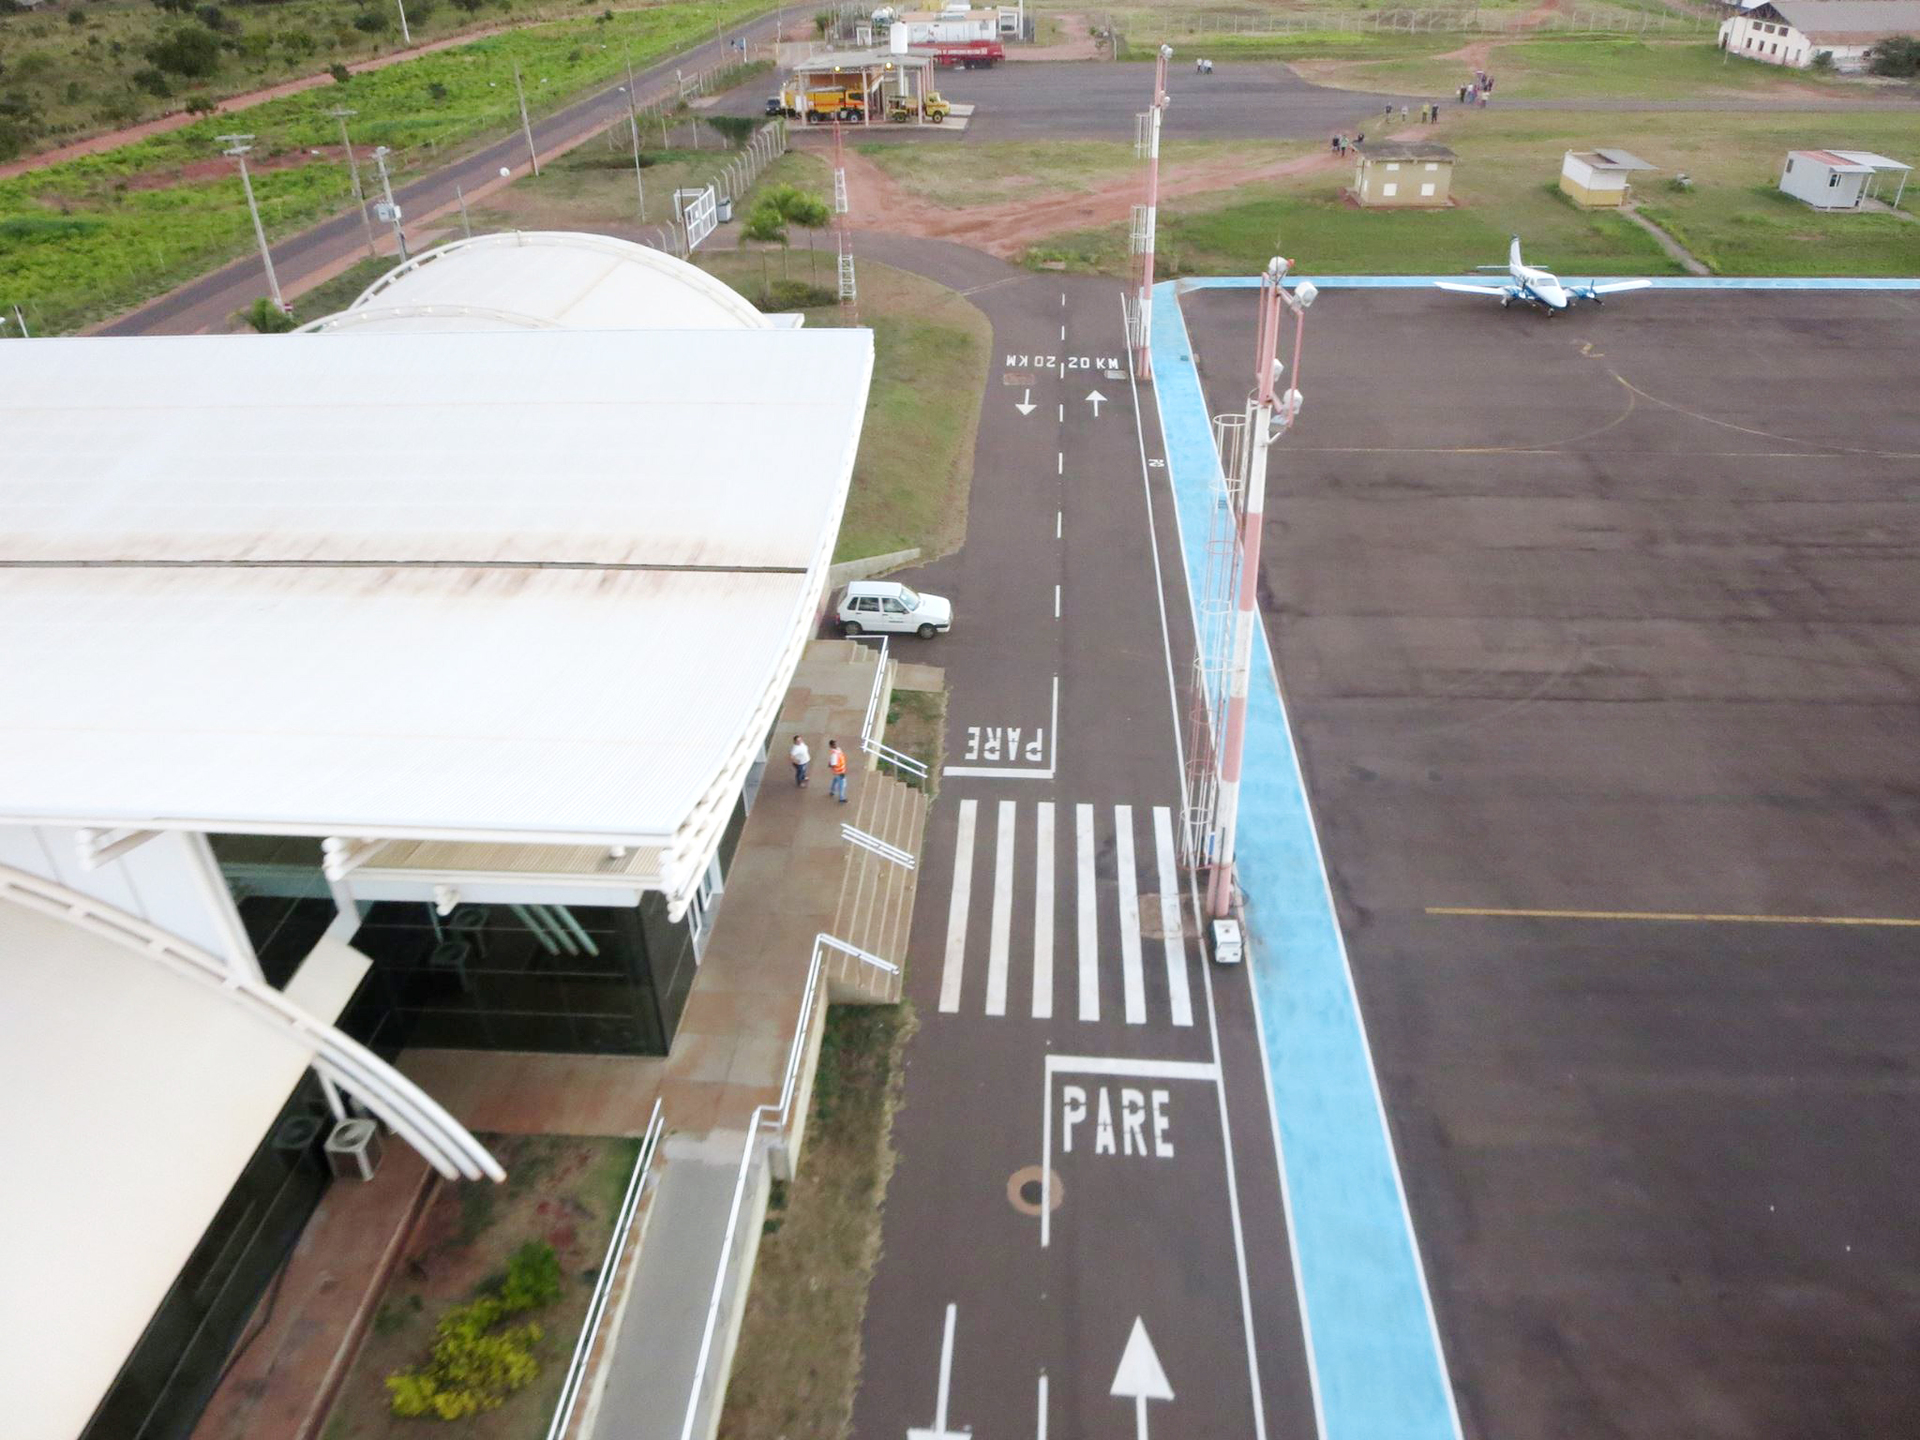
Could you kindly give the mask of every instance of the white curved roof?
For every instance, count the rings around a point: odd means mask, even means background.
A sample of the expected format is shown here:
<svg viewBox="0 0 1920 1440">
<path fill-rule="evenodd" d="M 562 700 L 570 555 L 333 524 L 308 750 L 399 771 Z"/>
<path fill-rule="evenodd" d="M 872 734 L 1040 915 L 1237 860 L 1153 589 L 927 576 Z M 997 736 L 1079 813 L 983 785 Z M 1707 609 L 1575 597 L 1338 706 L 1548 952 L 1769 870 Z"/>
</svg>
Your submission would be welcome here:
<svg viewBox="0 0 1920 1440">
<path fill-rule="evenodd" d="M 573 329 L 693 330 L 774 328 L 774 322 L 725 284 L 676 257 L 614 237 L 568 232 L 527 232 L 490 235 L 457 241 L 419 255 L 375 282 L 347 310 L 305 327 L 314 333 L 382 331 Z"/>
</svg>

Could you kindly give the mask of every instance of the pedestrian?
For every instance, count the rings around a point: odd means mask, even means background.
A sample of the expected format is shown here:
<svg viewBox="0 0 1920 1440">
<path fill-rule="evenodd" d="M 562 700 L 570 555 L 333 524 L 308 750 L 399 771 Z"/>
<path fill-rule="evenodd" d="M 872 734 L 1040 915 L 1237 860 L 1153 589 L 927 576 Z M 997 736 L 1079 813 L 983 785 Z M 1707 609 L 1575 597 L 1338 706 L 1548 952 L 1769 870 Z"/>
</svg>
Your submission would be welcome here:
<svg viewBox="0 0 1920 1440">
<path fill-rule="evenodd" d="M 1330 138 L 1330 150 L 1337 155 L 1340 151 L 1341 145 L 1341 137 L 1337 132 Z"/>
<path fill-rule="evenodd" d="M 1479 108 L 1485 109 L 1488 103 L 1487 94 L 1484 90 L 1479 94 L 1478 101 Z"/>
<path fill-rule="evenodd" d="M 1489 74 L 1486 78 L 1483 89 L 1489 94 L 1494 87 L 1494 78 Z"/>
<path fill-rule="evenodd" d="M 1469 85 L 1466 90 L 1465 99 L 1466 103 L 1470 106 L 1475 103 L 1477 96 L 1477 87 Z"/>
<path fill-rule="evenodd" d="M 1392 121 L 1393 109 L 1391 102 L 1389 102 L 1384 106 L 1383 119 L 1383 125 L 1390 125 Z"/>
<path fill-rule="evenodd" d="M 1196 74 L 1204 73 L 1204 62 L 1200 59 L 1196 57 L 1195 66 L 1195 70 Z"/>
<path fill-rule="evenodd" d="M 1457 88 L 1457 98 L 1459 102 L 1465 104 L 1467 97 L 1467 87 L 1463 84 Z"/>
<path fill-rule="evenodd" d="M 1363 132 L 1357 132 L 1352 148 L 1358 148 L 1364 145 L 1365 136 Z"/>
<path fill-rule="evenodd" d="M 1440 112 L 1441 102 L 1436 100 L 1431 107 L 1431 121 L 1436 124 Z"/>
<path fill-rule="evenodd" d="M 1400 118 L 1403 125 L 1407 123 L 1409 119 L 1409 107 L 1403 103 L 1400 107 Z"/>
<path fill-rule="evenodd" d="M 839 800 L 843 804 L 847 803 L 847 762 L 844 753 L 833 739 L 829 739 L 828 761 L 832 777 L 830 784 L 830 796 Z"/>
<path fill-rule="evenodd" d="M 802 737 L 797 734 L 792 738 L 794 742 L 790 752 L 790 759 L 795 772 L 797 788 L 804 788 L 808 782 L 808 773 L 810 762 L 810 752 Z"/>
</svg>

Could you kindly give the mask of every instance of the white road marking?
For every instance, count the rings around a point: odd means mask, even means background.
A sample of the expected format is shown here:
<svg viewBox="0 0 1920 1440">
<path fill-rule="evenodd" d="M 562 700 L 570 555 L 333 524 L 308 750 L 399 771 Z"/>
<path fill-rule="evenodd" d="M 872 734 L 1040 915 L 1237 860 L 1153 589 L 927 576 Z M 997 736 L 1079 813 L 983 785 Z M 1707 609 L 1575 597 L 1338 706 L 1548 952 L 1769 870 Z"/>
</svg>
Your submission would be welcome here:
<svg viewBox="0 0 1920 1440">
<path fill-rule="evenodd" d="M 1053 768 L 972 766 L 943 766 L 942 776 L 970 778 L 1002 778 L 1052 780 L 1054 773 Z"/>
<path fill-rule="evenodd" d="M 1054 834 L 1055 808 L 1053 802 L 1040 802 L 1036 808 L 1035 846 L 1036 850 L 1032 1016 L 1037 1019 L 1050 1019 L 1053 1011 L 1054 964 Z"/>
<path fill-rule="evenodd" d="M 1064 474 L 1064 457 L 1063 452 L 1057 453 L 1057 474 Z"/>
<path fill-rule="evenodd" d="M 1058 406 L 1058 418 L 1060 422 L 1064 423 L 1064 404 L 1062 401 Z"/>
<path fill-rule="evenodd" d="M 1038 1377 L 1037 1394 L 1036 1440 L 1046 1440 L 1048 1420 L 1048 1377 L 1045 1371 L 1041 1371 Z"/>
<path fill-rule="evenodd" d="M 1063 324 L 1060 329 L 1060 339 L 1064 342 L 1066 338 L 1066 326 Z"/>
<path fill-rule="evenodd" d="M 1076 843 L 1079 1020 L 1087 1022 L 1097 1021 L 1099 1017 L 1097 898 L 1094 864 L 1094 817 L 1092 804 L 1078 804 L 1076 808 Z"/>
<path fill-rule="evenodd" d="M 934 1425 L 931 1429 L 909 1428 L 906 1440 L 967 1440 L 966 1431 L 959 1434 L 947 1431 L 947 1422 L 950 1394 L 950 1382 L 957 1306 L 950 1302 L 946 1308 Z"/>
<path fill-rule="evenodd" d="M 1114 810 L 1116 831 L 1116 859 L 1124 1005 L 1124 1017 L 1127 1024 L 1144 1024 L 1146 1019 L 1137 887 L 1131 806 L 1116 806 Z"/>
<path fill-rule="evenodd" d="M 1176 1026 L 1192 1026 L 1193 1015 L 1186 961 L 1186 951 L 1170 812 L 1168 808 L 1156 806 L 1153 813 L 1160 892 L 1161 916 L 1172 1020 Z"/>
<path fill-rule="evenodd" d="M 967 798 L 960 803 L 946 949 L 939 1006 L 943 1013 L 955 1013 L 959 1009 L 970 898 L 977 801 Z"/>
<path fill-rule="evenodd" d="M 1056 510 L 1056 539 L 1062 539 L 1063 523 L 1063 511 Z"/>
<path fill-rule="evenodd" d="M 1216 1083 L 1216 1089 L 1245 1341 L 1253 1405 L 1254 1440 L 1266 1440 L 1264 1405 L 1252 1311 L 1245 1238 L 1237 1184 L 1237 1166 L 1224 1084 Z M 1136 422 L 1136 434 L 1159 606 L 1175 755 L 1184 755 L 1180 742 L 1180 692 L 1177 684 L 1167 616 L 1166 588 L 1154 516 L 1151 469 L 1165 466 L 1164 459 L 1150 461 L 1146 451 L 1133 349 L 1128 347 L 1128 378 Z M 1284 1164 L 1279 1151 L 1280 1138 L 1270 1074 L 1264 1064 L 1260 1067 L 1272 1127 L 1289 1254 L 1302 1326 L 1317 1435 L 1326 1434 L 1325 1414 L 1304 1291 L 1300 1282 L 1300 1258 Z M 1210 1043 L 1216 1066 L 1220 1059 L 1219 1030 L 1211 967 L 1203 963 L 1201 971 L 1207 1008 Z M 1257 1006 L 1253 1007 L 1261 1055 L 1268 1053 Z M 1183 806 L 1190 801 L 1183 764 L 1177 766 Z M 1177 506 L 1173 511 L 1176 550 L 1184 554 Z M 1201 914 L 1196 880 L 1189 876 L 1189 899 Z M 1198 623 L 1189 593 L 1189 615 L 1198 644 Z M 1165 449 L 1165 424 L 1161 421 L 1161 446 Z M 1121 301 L 1123 328 L 1125 323 L 1125 299 Z"/>
<path fill-rule="evenodd" d="M 1200 1061 L 1160 1060 L 1144 1058 L 1065 1055 L 1048 1053 L 1044 1058 L 1044 1068 L 1050 1082 L 1052 1075 L 1063 1073 L 1130 1077 L 1144 1079 L 1216 1081 L 1220 1073 L 1217 1063 Z"/>
<path fill-rule="evenodd" d="M 1015 843 L 1016 801 L 999 801 L 985 1014 L 998 1017 L 1005 1014 L 1013 895 L 1012 884 Z"/>
<path fill-rule="evenodd" d="M 1061 616 L 1061 586 L 1057 583 L 1054 587 L 1054 617 L 1057 621 Z"/>
</svg>

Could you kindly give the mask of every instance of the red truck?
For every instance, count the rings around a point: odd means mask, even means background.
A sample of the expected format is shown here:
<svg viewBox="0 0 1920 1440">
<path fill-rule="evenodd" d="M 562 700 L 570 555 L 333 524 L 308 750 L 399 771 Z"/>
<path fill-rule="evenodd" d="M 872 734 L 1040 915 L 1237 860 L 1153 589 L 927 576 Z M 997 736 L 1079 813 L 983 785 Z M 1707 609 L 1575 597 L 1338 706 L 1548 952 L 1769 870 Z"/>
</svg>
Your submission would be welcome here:
<svg viewBox="0 0 1920 1440">
<path fill-rule="evenodd" d="M 979 68 L 990 68 L 1007 57 L 1004 47 L 999 41 L 972 40 L 966 41 L 939 42 L 911 47 L 914 54 L 932 55 L 937 65 L 944 67 Z"/>
</svg>

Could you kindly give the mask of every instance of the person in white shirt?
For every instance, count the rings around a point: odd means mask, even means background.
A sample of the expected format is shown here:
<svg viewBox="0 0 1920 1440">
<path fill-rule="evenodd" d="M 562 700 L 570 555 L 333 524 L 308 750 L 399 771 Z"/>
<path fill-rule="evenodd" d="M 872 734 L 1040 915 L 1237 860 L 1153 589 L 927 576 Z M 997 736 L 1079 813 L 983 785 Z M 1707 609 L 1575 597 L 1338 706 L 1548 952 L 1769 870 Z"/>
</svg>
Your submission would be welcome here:
<svg viewBox="0 0 1920 1440">
<path fill-rule="evenodd" d="M 795 771 L 797 787 L 805 787 L 808 782 L 808 771 L 811 757 L 809 749 L 800 735 L 795 735 L 793 745 L 790 751 L 790 759 Z"/>
</svg>

